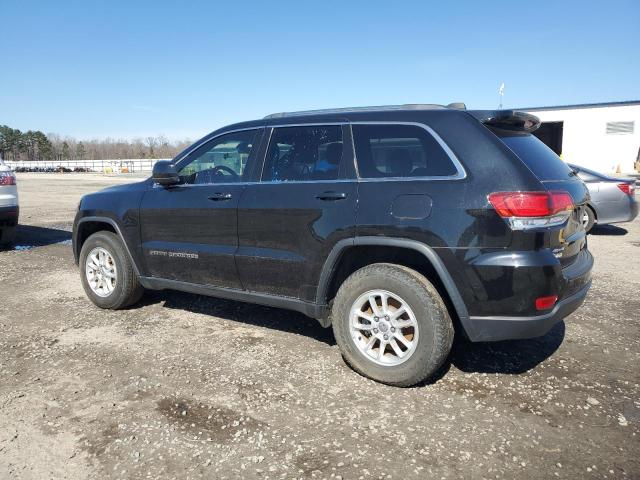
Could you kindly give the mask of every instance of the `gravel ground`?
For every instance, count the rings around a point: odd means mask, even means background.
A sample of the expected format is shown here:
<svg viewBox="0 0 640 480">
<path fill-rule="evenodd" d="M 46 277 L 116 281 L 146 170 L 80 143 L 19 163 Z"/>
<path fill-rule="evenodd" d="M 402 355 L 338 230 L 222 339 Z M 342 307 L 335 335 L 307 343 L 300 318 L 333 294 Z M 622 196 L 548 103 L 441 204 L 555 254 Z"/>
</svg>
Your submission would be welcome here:
<svg viewBox="0 0 640 480">
<path fill-rule="evenodd" d="M 599 227 L 589 239 L 596 261 L 592 290 L 582 308 L 540 339 L 489 344 L 471 344 L 458 340 L 440 379 L 431 384 L 405 389 L 384 386 L 358 376 L 344 365 L 331 332 L 299 313 L 173 292 L 150 292 L 136 307 L 118 312 L 98 310 L 85 298 L 72 257 L 69 230 L 81 194 L 130 179 L 86 174 L 18 174 L 21 203 L 21 224 L 17 248 L 0 254 L 0 478 L 24 479 L 63 478 L 361 478 L 640 478 L 640 310 L 640 220 L 617 227 Z"/>
</svg>

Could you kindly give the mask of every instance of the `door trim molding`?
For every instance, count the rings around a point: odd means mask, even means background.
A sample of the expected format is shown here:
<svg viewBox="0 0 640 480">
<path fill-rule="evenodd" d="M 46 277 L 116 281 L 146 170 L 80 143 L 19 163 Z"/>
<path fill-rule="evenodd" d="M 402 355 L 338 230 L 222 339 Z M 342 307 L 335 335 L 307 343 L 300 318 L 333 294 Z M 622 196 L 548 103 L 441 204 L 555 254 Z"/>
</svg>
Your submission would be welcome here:
<svg viewBox="0 0 640 480">
<path fill-rule="evenodd" d="M 244 302 L 251 303 L 296 311 L 304 314 L 310 317 L 318 319 L 323 327 L 329 327 L 326 320 L 328 311 L 325 305 L 320 305 L 295 298 L 242 290 L 209 285 L 197 284 L 154 277 L 140 277 L 140 282 L 144 288 L 155 290 L 162 290 L 167 289 Z"/>
</svg>

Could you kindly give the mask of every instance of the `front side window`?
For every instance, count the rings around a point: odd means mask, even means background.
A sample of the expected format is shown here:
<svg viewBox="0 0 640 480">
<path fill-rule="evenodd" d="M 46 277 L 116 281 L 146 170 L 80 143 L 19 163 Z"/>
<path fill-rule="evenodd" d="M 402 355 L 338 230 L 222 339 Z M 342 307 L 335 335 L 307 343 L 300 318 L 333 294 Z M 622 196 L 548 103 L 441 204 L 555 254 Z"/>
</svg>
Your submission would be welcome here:
<svg viewBox="0 0 640 480">
<path fill-rule="evenodd" d="M 191 154 L 187 164 L 181 167 L 178 173 L 183 184 L 205 184 L 234 183 L 241 182 L 245 173 L 249 157 L 259 138 L 258 130 L 246 130 L 223 135 L 208 142 Z"/>
<path fill-rule="evenodd" d="M 410 177 L 450 176 L 456 174 L 457 170 L 451 159 L 432 135 L 424 128 L 414 125 L 391 124 L 387 125 L 353 125 L 354 141 L 360 178 L 387 178 Z"/>
<path fill-rule="evenodd" d="M 340 165 L 343 153 L 342 128 L 338 125 L 329 125 L 327 126 L 290 127 L 275 128 L 271 137 L 262 176 L 262 181 L 294 181 L 333 180 L 338 178 Z"/>
</svg>

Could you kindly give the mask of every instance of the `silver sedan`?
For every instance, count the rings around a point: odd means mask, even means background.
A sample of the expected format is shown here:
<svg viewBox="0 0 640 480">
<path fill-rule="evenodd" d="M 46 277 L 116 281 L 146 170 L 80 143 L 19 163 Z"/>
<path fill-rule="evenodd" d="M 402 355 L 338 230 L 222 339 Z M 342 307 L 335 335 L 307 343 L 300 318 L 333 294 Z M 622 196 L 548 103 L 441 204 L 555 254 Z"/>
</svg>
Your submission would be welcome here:
<svg viewBox="0 0 640 480">
<path fill-rule="evenodd" d="M 632 221 L 638 215 L 638 205 L 635 199 L 635 179 L 611 177 L 577 165 L 568 164 L 586 185 L 589 191 L 591 199 L 583 217 L 583 221 L 586 231 L 590 230 L 595 223 L 606 224 Z"/>
</svg>

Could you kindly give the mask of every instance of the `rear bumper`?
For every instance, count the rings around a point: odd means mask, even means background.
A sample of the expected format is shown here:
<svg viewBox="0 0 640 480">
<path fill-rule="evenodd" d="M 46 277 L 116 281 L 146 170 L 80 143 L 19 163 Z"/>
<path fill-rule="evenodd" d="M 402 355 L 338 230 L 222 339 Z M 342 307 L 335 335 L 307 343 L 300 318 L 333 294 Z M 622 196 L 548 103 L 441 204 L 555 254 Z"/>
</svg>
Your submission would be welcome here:
<svg viewBox="0 0 640 480">
<path fill-rule="evenodd" d="M 19 212 L 19 208 L 16 204 L 16 206 L 6 206 L 0 207 L 0 227 L 5 226 L 10 227 L 18 225 Z"/>
<path fill-rule="evenodd" d="M 559 302 L 550 313 L 529 317 L 471 317 L 470 319 L 474 324 L 475 335 L 469 339 L 474 342 L 509 340 L 534 338 L 544 335 L 557 323 L 569 315 L 581 306 L 591 285 L 591 279 L 579 291 Z"/>
<path fill-rule="evenodd" d="M 470 340 L 476 342 L 533 338 L 544 335 L 557 323 L 577 309 L 583 302 L 591 285 L 591 272 L 593 265 L 593 257 L 588 250 L 583 249 L 574 263 L 567 267 L 555 270 L 557 277 L 553 283 L 558 289 L 559 301 L 551 311 L 537 315 L 510 315 L 470 316 L 467 322 L 468 326 L 465 330 Z M 530 284 L 530 290 L 537 290 L 541 285 Z M 544 292 L 546 287 L 542 285 L 543 289 L 538 292 Z M 517 300 L 511 305 L 518 305 Z"/>
</svg>

